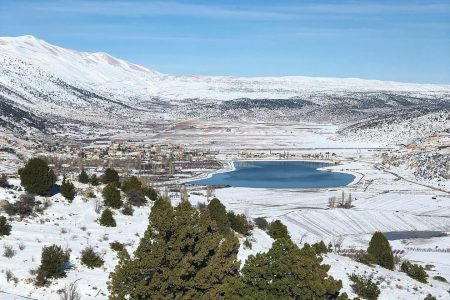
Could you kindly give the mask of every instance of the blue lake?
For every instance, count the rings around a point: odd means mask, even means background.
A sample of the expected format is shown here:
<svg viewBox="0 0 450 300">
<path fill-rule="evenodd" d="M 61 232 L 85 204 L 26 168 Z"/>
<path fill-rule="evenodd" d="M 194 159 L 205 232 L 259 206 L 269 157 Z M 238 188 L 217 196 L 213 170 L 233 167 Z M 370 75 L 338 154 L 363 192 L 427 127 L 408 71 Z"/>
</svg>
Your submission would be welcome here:
<svg viewBox="0 0 450 300">
<path fill-rule="evenodd" d="M 194 181 L 188 182 L 189 184 L 200 185 L 225 185 L 235 187 L 266 188 L 330 188 L 343 186 L 347 185 L 353 181 L 355 177 L 350 174 L 323 171 L 319 171 L 318 168 L 330 166 L 331 164 L 326 163 L 299 161 L 239 161 L 234 163 L 235 170 L 230 172 L 216 173 L 212 177 Z"/>
</svg>

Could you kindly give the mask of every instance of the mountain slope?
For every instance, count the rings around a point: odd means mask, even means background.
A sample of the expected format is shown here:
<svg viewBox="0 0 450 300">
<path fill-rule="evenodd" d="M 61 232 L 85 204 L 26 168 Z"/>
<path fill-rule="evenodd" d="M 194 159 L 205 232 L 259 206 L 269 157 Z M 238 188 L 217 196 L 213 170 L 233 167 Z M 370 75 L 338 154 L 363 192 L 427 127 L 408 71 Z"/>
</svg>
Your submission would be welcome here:
<svg viewBox="0 0 450 300">
<path fill-rule="evenodd" d="M 425 108 L 432 111 L 450 107 L 450 85 L 412 84 L 350 78 L 346 79 L 298 77 L 263 77 L 181 76 L 163 74 L 113 57 L 105 53 L 87 53 L 58 47 L 30 36 L 0 38 L 0 106 L 5 107 L 0 114 L 0 126 L 18 131 L 33 127 L 43 131 L 72 122 L 90 127 L 113 127 L 118 125 L 131 127 L 160 119 L 176 120 L 195 117 L 211 119 L 220 118 L 248 119 L 260 121 L 301 120 L 340 123 L 359 122 L 397 111 L 411 111 Z"/>
</svg>

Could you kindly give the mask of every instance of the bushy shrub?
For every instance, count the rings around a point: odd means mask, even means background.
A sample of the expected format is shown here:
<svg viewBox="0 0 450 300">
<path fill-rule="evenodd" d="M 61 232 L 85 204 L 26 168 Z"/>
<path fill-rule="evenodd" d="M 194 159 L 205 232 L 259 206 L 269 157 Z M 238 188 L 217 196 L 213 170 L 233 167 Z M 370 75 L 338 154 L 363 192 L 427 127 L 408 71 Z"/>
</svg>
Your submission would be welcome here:
<svg viewBox="0 0 450 300">
<path fill-rule="evenodd" d="M 377 286 L 375 282 L 373 282 L 371 278 L 361 275 L 359 275 L 353 274 L 349 276 L 350 279 L 353 283 L 352 287 L 355 293 L 359 295 L 359 296 L 369 300 L 377 300 L 380 293 L 380 290 L 378 286 Z"/>
<path fill-rule="evenodd" d="M 118 209 L 122 206 L 123 203 L 121 199 L 120 192 L 113 184 L 109 184 L 103 189 L 102 193 L 103 199 L 104 197 L 104 202 L 105 206 L 106 206 Z"/>
<path fill-rule="evenodd" d="M 89 181 L 92 186 L 98 186 L 99 184 L 99 180 L 96 174 L 94 174 L 90 177 Z"/>
<path fill-rule="evenodd" d="M 417 264 L 413 264 L 408 261 L 404 261 L 401 265 L 401 271 L 404 272 L 410 277 L 418 281 L 423 283 L 427 283 L 428 282 L 427 277 L 428 279 L 428 276 L 424 268 L 421 266 Z"/>
<path fill-rule="evenodd" d="M 134 212 L 134 210 L 131 204 L 130 203 L 126 203 L 123 208 L 122 210 L 122 214 L 125 215 L 132 216 Z"/>
<path fill-rule="evenodd" d="M 259 218 L 255 218 L 254 221 L 255 225 L 260 229 L 266 231 L 268 228 L 269 224 L 266 219 L 262 217 L 257 217 Z"/>
<path fill-rule="evenodd" d="M 68 266 L 69 261 L 70 257 L 69 250 L 65 251 L 59 246 L 54 244 L 50 246 L 44 246 L 42 250 L 41 263 L 37 271 L 36 280 L 36 285 L 41 286 L 47 284 L 50 278 L 58 278 L 65 277 L 66 275 L 65 271 Z"/>
<path fill-rule="evenodd" d="M 158 197 L 158 193 L 154 188 L 150 187 L 143 188 L 143 190 L 144 193 L 150 200 L 155 201 L 156 201 Z"/>
<path fill-rule="evenodd" d="M 110 245 L 111 249 L 117 252 L 119 252 L 125 249 L 124 244 L 121 243 L 117 241 L 113 241 L 115 242 L 111 242 Z"/>
<path fill-rule="evenodd" d="M 287 227 L 279 220 L 275 220 L 269 224 L 268 231 L 268 233 L 273 239 L 290 238 Z"/>
<path fill-rule="evenodd" d="M 321 241 L 317 243 L 311 245 L 312 247 L 318 255 L 324 254 L 329 252 L 329 250 L 328 248 L 323 241 Z"/>
<path fill-rule="evenodd" d="M 53 171 L 49 168 L 47 163 L 43 160 L 38 158 L 33 158 L 28 161 L 24 168 L 20 168 L 19 172 L 21 183 L 27 192 L 37 194 L 43 196 L 47 196 L 52 187 L 56 181 L 56 177 Z"/>
<path fill-rule="evenodd" d="M 9 202 L 4 205 L 4 211 L 10 216 L 18 215 L 22 217 L 28 216 L 31 215 L 35 206 L 35 199 L 34 195 L 30 194 L 24 194 L 20 195 L 19 200 L 14 203 L 15 204 L 9 203 Z"/>
<path fill-rule="evenodd" d="M 88 174 L 86 173 L 84 169 L 83 169 L 79 175 L 78 177 L 78 181 L 81 183 L 82 183 L 86 184 L 90 182 Z"/>
<path fill-rule="evenodd" d="M 144 194 L 141 190 L 135 190 L 133 189 L 126 192 L 126 196 L 128 200 L 128 204 L 129 203 L 134 206 L 139 206 L 137 207 L 144 206 L 147 202 L 147 201 Z"/>
<path fill-rule="evenodd" d="M 250 234 L 250 232 L 253 228 L 253 225 L 249 222 L 244 214 L 235 214 L 232 210 L 227 213 L 228 220 L 231 228 L 235 231 L 241 234 L 246 235 Z"/>
<path fill-rule="evenodd" d="M 7 221 L 6 217 L 2 216 L 0 216 L 0 236 L 5 236 L 10 235 L 11 227 L 9 223 Z"/>
<path fill-rule="evenodd" d="M 74 199 L 75 195 L 75 189 L 73 184 L 64 177 L 62 184 L 60 188 L 61 195 L 71 202 Z"/>
<path fill-rule="evenodd" d="M 131 176 L 131 177 L 123 182 L 121 186 L 122 191 L 126 192 L 134 190 L 137 191 L 142 191 L 142 184 L 139 179 L 135 176 Z"/>
<path fill-rule="evenodd" d="M 391 247 L 387 239 L 382 232 L 375 232 L 371 239 L 367 252 L 373 260 L 374 263 L 379 265 L 387 269 L 392 270 L 394 269 L 394 258 Z"/>
<path fill-rule="evenodd" d="M 107 168 L 109 169 L 106 169 L 103 178 L 103 182 L 107 184 L 111 184 L 110 183 L 117 185 L 119 184 L 119 177 L 118 172 L 111 168 Z"/>
<path fill-rule="evenodd" d="M 107 227 L 116 227 L 116 222 L 114 218 L 113 217 L 111 210 L 107 209 L 105 209 L 102 214 L 99 220 L 100 225 Z"/>
<path fill-rule="evenodd" d="M 432 277 L 434 278 L 432 279 L 442 282 L 447 282 L 447 279 L 441 276 L 437 275 Z"/>
<path fill-rule="evenodd" d="M 81 263 L 91 269 L 101 267 L 104 263 L 104 261 L 101 256 L 97 253 L 96 253 L 92 247 L 86 247 L 81 253 Z"/>
<path fill-rule="evenodd" d="M 430 294 L 429 294 L 423 299 L 426 300 L 437 300 L 437 298 Z"/>
</svg>

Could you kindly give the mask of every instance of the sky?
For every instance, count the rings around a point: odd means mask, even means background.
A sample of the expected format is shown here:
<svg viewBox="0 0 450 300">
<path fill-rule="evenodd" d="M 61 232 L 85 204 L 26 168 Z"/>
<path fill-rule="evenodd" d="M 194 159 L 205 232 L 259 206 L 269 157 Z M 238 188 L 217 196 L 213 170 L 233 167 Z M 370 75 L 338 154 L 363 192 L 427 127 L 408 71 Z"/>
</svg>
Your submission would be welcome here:
<svg viewBox="0 0 450 300">
<path fill-rule="evenodd" d="M 250 76 L 288 76 L 352 77 L 409 82 L 450 84 L 450 1 L 431 0 L 427 1 L 383 0 L 353 1 L 288 0 L 268 1 L 261 0 L 203 1 L 85 0 L 0 0 L 0 36 L 32 35 L 53 44 L 82 51 L 96 52 L 101 51 L 164 73 L 183 74 Z"/>
</svg>

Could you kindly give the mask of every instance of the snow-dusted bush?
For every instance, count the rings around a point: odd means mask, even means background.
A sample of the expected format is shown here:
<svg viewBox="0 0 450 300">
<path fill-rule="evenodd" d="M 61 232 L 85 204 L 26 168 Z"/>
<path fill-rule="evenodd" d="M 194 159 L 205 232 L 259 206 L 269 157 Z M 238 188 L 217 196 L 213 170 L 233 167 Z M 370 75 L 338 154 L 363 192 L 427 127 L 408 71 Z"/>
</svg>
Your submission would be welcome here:
<svg viewBox="0 0 450 300">
<path fill-rule="evenodd" d="M 353 274 L 349 276 L 350 279 L 353 283 L 352 287 L 355 293 L 364 298 L 370 300 L 377 300 L 380 293 L 380 290 L 376 283 L 372 281 L 372 278 L 366 276 L 354 274 Z"/>
<path fill-rule="evenodd" d="M 93 269 L 94 268 L 100 267 L 104 264 L 104 260 L 102 258 L 99 254 L 95 252 L 93 248 L 89 246 L 90 247 L 85 248 L 81 253 L 81 263 L 89 268 Z"/>
</svg>

